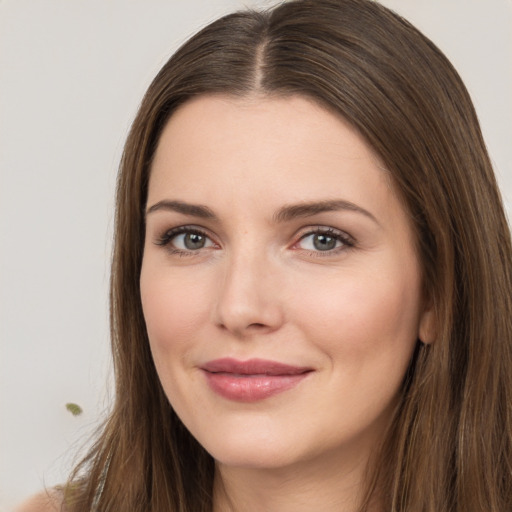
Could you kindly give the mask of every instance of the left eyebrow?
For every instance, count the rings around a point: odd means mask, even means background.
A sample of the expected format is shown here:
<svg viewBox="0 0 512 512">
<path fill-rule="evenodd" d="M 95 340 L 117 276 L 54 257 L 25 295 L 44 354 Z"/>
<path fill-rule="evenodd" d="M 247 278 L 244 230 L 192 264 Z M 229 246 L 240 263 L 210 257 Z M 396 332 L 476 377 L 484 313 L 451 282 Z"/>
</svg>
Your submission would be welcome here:
<svg viewBox="0 0 512 512">
<path fill-rule="evenodd" d="M 325 201 L 303 203 L 285 206 L 280 209 L 274 214 L 273 219 L 275 223 L 287 222 L 294 219 L 313 216 L 320 213 L 326 212 L 347 210 L 361 214 L 369 218 L 379 225 L 377 220 L 370 212 L 351 202 L 344 200 L 327 200 Z"/>
</svg>

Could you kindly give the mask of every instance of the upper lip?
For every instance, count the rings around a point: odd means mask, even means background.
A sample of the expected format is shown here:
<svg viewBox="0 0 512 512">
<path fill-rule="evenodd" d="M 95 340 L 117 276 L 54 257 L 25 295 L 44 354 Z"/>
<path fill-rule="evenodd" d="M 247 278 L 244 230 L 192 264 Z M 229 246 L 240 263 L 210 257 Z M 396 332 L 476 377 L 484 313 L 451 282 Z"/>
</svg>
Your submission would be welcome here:
<svg viewBox="0 0 512 512">
<path fill-rule="evenodd" d="M 295 366 L 275 361 L 255 358 L 243 361 L 230 358 L 223 358 L 210 361 L 201 366 L 202 369 L 211 373 L 227 373 L 241 375 L 268 375 L 272 376 L 291 375 L 296 375 L 308 372 L 313 370 L 311 367 Z"/>
</svg>

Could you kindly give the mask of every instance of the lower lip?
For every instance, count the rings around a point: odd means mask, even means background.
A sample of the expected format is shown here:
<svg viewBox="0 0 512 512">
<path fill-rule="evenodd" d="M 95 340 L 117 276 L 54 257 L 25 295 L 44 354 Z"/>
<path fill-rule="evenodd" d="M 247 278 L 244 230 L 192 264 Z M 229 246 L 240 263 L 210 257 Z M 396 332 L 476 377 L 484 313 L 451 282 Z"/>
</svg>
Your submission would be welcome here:
<svg viewBox="0 0 512 512">
<path fill-rule="evenodd" d="M 205 371 L 206 378 L 211 389 L 216 393 L 230 400 L 242 402 L 253 402 L 265 399 L 288 390 L 296 386 L 309 375 L 309 372 L 299 374 L 287 375 L 242 375 L 226 373 L 214 373 Z"/>
</svg>

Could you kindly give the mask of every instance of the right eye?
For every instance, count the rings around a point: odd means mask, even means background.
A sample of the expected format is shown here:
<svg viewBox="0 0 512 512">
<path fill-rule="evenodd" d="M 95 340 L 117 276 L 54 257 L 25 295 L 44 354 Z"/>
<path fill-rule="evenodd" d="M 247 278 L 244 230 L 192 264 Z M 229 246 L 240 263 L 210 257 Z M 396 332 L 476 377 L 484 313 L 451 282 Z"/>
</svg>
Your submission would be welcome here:
<svg viewBox="0 0 512 512">
<path fill-rule="evenodd" d="M 184 255 L 199 251 L 203 249 L 215 246 L 214 242 L 202 231 L 196 228 L 184 227 L 179 227 L 168 231 L 156 241 L 157 245 L 169 247 L 172 252 Z"/>
</svg>

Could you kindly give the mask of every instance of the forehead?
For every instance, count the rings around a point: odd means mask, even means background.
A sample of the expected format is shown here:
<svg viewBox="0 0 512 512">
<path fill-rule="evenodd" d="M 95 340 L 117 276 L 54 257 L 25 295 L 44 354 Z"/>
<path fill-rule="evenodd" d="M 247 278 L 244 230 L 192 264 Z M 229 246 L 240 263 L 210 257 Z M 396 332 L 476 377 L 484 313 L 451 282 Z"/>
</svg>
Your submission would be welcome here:
<svg viewBox="0 0 512 512">
<path fill-rule="evenodd" d="M 198 97 L 182 105 L 172 116 L 163 131 L 153 160 L 151 182 L 177 182 L 218 180 L 228 175 L 231 183 L 256 181 L 263 185 L 283 185 L 288 181 L 288 190 L 307 186 L 315 188 L 331 184 L 335 188 L 341 176 L 351 172 L 366 180 L 377 179 L 390 185 L 389 174 L 383 167 L 375 153 L 358 132 L 342 118 L 309 99 L 301 96 L 271 97 L 256 95 L 242 98 L 216 95 Z"/>
<path fill-rule="evenodd" d="M 278 143 L 283 147 L 308 140 L 308 149 L 312 149 L 315 142 L 321 142 L 324 151 L 328 151 L 331 145 L 343 145 L 346 155 L 362 156 L 362 152 L 373 159 L 378 160 L 377 156 L 359 133 L 340 115 L 328 109 L 312 99 L 301 95 L 273 96 L 256 94 L 240 97 L 220 94 L 202 95 L 183 104 L 172 115 L 164 129 L 159 142 L 168 142 L 173 138 L 177 147 L 177 142 L 187 142 L 191 138 L 202 137 L 204 141 L 223 148 L 231 142 L 235 145 L 245 144 L 255 146 L 261 142 L 274 146 Z M 302 146 L 296 145 L 297 150 Z"/>
</svg>

